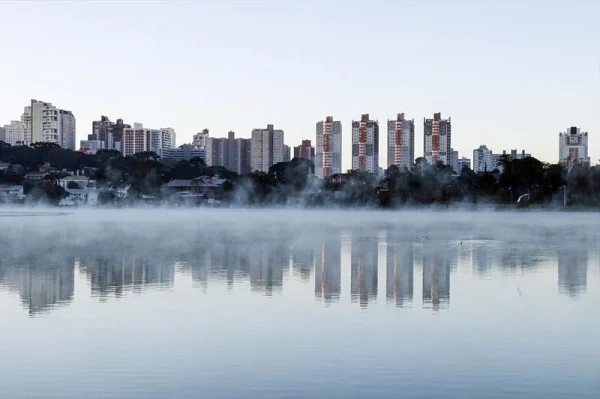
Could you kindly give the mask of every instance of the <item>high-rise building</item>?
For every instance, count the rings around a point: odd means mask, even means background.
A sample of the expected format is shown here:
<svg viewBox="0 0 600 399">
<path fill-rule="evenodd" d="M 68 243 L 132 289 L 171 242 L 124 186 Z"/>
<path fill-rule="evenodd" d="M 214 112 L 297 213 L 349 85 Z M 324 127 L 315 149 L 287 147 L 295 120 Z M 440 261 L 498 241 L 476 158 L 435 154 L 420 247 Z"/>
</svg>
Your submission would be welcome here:
<svg viewBox="0 0 600 399">
<path fill-rule="evenodd" d="M 150 151 L 153 151 L 157 153 L 163 149 L 176 148 L 176 134 L 173 128 L 162 128 L 153 130 L 153 135 Z"/>
<path fill-rule="evenodd" d="M 352 170 L 365 171 L 376 174 L 379 173 L 379 130 L 378 121 L 370 120 L 369 114 L 363 114 L 360 121 L 352 121 Z"/>
<path fill-rule="evenodd" d="M 491 172 L 497 168 L 498 161 L 498 156 L 492 153 L 492 150 L 487 148 L 488 147 L 484 145 L 479 145 L 481 146 L 473 151 L 473 171 L 477 173 L 478 172 Z"/>
<path fill-rule="evenodd" d="M 209 136 L 209 130 L 206 128 L 200 132 L 194 135 L 193 136 L 192 146 L 204 147 L 206 146 L 206 142 Z"/>
<path fill-rule="evenodd" d="M 71 111 L 59 109 L 50 103 L 39 101 L 32 99 L 30 104 L 24 108 L 24 112 L 21 117 L 21 121 L 24 125 L 24 140 L 26 145 L 37 142 L 48 142 L 57 144 L 64 148 L 75 150 L 76 124 L 75 118 Z"/>
<path fill-rule="evenodd" d="M 388 166 L 395 165 L 400 168 L 404 167 L 411 169 L 414 162 L 414 120 L 406 120 L 403 113 L 399 113 L 395 120 L 388 120 L 387 124 L 388 128 Z"/>
<path fill-rule="evenodd" d="M 469 169 L 471 169 L 471 159 L 464 157 L 463 157 L 458 160 L 458 169 L 459 167 L 458 173 L 461 173 L 463 168 L 465 167 Z"/>
<path fill-rule="evenodd" d="M 6 142 L 6 128 L 4 127 L 0 127 L 0 141 L 7 143 Z"/>
<path fill-rule="evenodd" d="M 20 145 L 24 144 L 24 138 L 25 128 L 23 122 L 19 121 L 11 121 L 9 125 L 5 125 L 2 129 L 4 132 L 4 137 L 0 139 L 5 142 L 13 146 Z"/>
<path fill-rule="evenodd" d="M 438 161 L 442 161 L 445 165 L 449 165 L 450 158 L 449 160 L 451 145 L 451 119 L 441 119 L 441 113 L 434 113 L 433 119 L 424 119 L 424 157 L 430 165 L 435 165 Z"/>
<path fill-rule="evenodd" d="M 532 157 L 530 153 L 526 153 L 523 149 L 520 153 L 516 150 L 518 149 L 511 149 L 510 154 L 510 158 L 513 159 L 524 159 L 528 157 Z M 503 155 L 506 154 L 506 151 L 503 151 Z"/>
<path fill-rule="evenodd" d="M 247 139 L 235 138 L 235 133 L 230 131 L 227 138 L 204 137 L 206 153 L 206 162 L 208 166 L 221 166 L 226 168 L 239 174 L 246 174 L 251 172 L 250 168 L 251 150 L 251 139 Z"/>
<path fill-rule="evenodd" d="M 233 170 L 237 173 L 241 175 L 251 173 L 251 167 L 250 163 L 251 157 L 251 139 L 236 138 L 235 141 L 235 166 Z"/>
<path fill-rule="evenodd" d="M 122 153 L 125 157 L 136 153 L 150 151 L 151 144 L 153 139 L 153 131 L 150 129 L 140 128 L 137 126 L 139 128 L 126 128 L 123 130 Z"/>
<path fill-rule="evenodd" d="M 273 125 L 269 124 L 266 129 L 253 129 L 251 137 L 252 142 L 251 147 L 251 167 L 252 171 L 257 171 L 268 172 L 269 168 L 276 163 L 284 161 L 284 134 L 283 130 L 277 130 L 273 128 Z"/>
<path fill-rule="evenodd" d="M 111 122 L 107 116 L 101 116 L 100 120 L 92 122 L 92 137 L 88 137 L 89 140 L 100 140 L 104 142 L 106 146 L 106 149 L 112 149 L 122 151 L 123 147 L 123 131 L 127 128 L 131 128 L 131 125 L 124 123 L 122 119 L 119 119 L 115 122 Z"/>
<path fill-rule="evenodd" d="M 325 121 L 321 121 L 316 124 L 316 152 L 314 161 L 315 163 L 315 173 L 318 178 L 325 178 L 334 174 L 338 174 L 342 172 L 342 126 L 340 121 L 334 121 L 332 116 L 327 116 Z"/>
<path fill-rule="evenodd" d="M 227 157 L 226 168 L 231 171 L 234 171 L 236 167 L 235 152 L 235 134 L 232 130 L 228 132 L 227 145 Z"/>
<path fill-rule="evenodd" d="M 458 155 L 459 157 L 458 151 L 455 150 L 451 148 L 450 151 L 449 161 L 449 165 L 451 166 L 453 173 L 458 174 L 460 174 L 461 169 L 459 165 L 459 160 Z"/>
<path fill-rule="evenodd" d="M 206 137 L 206 164 L 209 166 L 218 166 L 227 167 L 228 163 L 227 161 L 228 151 L 228 138 L 222 138 Z"/>
<path fill-rule="evenodd" d="M 302 158 L 310 161 L 315 163 L 315 148 L 311 146 L 311 140 L 302 140 L 301 145 L 294 147 L 294 158 Z"/>
<path fill-rule="evenodd" d="M 588 155 L 588 132 L 580 132 L 580 128 L 576 127 L 569 127 L 565 133 L 559 133 L 559 162 L 565 164 L 570 165 L 574 163 L 590 163 L 590 159 Z"/>
<path fill-rule="evenodd" d="M 283 162 L 290 162 L 291 160 L 291 149 L 288 145 L 284 145 L 284 147 L 283 154 L 284 154 L 283 158 Z"/>
</svg>

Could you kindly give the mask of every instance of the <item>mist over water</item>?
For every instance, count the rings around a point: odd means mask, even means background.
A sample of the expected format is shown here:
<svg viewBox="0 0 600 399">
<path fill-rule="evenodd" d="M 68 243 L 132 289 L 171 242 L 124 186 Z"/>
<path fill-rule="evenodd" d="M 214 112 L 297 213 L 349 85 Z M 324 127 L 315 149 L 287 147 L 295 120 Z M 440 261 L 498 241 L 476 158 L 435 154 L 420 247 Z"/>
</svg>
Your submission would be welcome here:
<svg viewBox="0 0 600 399">
<path fill-rule="evenodd" d="M 3 210 L 0 215 L 0 399 L 9 398 L 421 398 L 597 398 L 600 394 L 600 215 L 596 213 L 326 210 L 256 209 L 79 209 L 69 213 L 41 208 L 34 211 Z"/>
</svg>

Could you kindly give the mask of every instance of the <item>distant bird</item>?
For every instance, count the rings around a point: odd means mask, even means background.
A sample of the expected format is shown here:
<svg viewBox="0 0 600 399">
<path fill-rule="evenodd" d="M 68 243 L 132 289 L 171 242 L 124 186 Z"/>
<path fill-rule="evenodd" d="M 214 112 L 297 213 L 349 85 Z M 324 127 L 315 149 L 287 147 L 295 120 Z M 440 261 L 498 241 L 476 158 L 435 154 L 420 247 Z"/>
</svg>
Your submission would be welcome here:
<svg viewBox="0 0 600 399">
<path fill-rule="evenodd" d="M 460 244 L 461 245 L 464 243 L 461 241 Z"/>
</svg>

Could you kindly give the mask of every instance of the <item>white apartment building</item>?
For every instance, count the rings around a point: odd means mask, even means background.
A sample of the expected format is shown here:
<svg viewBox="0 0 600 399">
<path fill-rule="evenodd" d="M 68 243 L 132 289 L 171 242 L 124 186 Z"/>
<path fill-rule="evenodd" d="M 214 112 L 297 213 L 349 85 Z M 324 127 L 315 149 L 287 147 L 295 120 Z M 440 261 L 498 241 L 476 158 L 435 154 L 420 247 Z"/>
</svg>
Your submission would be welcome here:
<svg viewBox="0 0 600 399">
<path fill-rule="evenodd" d="M 458 160 L 458 169 L 459 167 L 458 173 L 460 174 L 463 168 L 466 167 L 469 169 L 471 169 L 471 159 L 464 157 L 463 157 Z"/>
<path fill-rule="evenodd" d="M 36 142 L 48 142 L 55 143 L 64 148 L 75 150 L 76 124 L 75 118 L 71 111 L 59 109 L 50 103 L 39 101 L 32 99 L 30 105 L 24 108 L 24 112 L 21 117 L 21 121 L 24 125 L 24 138 L 25 144 L 30 144 Z"/>
<path fill-rule="evenodd" d="M 151 151 L 157 153 L 158 156 L 163 149 L 175 148 L 175 133 L 174 129 L 170 128 L 152 129 L 144 128 L 142 123 L 134 123 L 134 128 L 124 128 L 123 133 L 122 154 L 125 156 L 141 152 Z"/>
<path fill-rule="evenodd" d="M 441 119 L 441 113 L 434 113 L 433 118 L 424 120 L 424 157 L 430 165 L 435 165 L 438 161 L 442 161 L 446 165 L 450 165 L 450 152 L 452 147 L 451 142 L 451 119 Z"/>
<path fill-rule="evenodd" d="M 251 136 L 251 171 L 258 171 L 267 172 L 272 165 L 279 162 L 283 162 L 285 153 L 284 146 L 284 130 L 274 129 L 272 125 L 267 125 L 267 129 L 253 129 Z"/>
<path fill-rule="evenodd" d="M 352 121 L 352 170 L 365 171 L 377 174 L 379 173 L 379 130 L 378 121 L 370 120 L 369 114 L 363 114 L 360 121 Z"/>
<path fill-rule="evenodd" d="M 493 154 L 491 149 L 489 149 L 484 145 L 479 145 L 481 146 L 473 151 L 473 171 L 477 173 L 478 172 L 491 172 L 495 169 L 497 169 L 498 157 L 497 155 Z"/>
<path fill-rule="evenodd" d="M 315 166 L 315 175 L 320 179 L 328 177 L 342 172 L 342 125 L 340 121 L 334 121 L 332 116 L 327 116 L 324 121 L 319 121 L 316 125 L 316 143 Z"/>
<path fill-rule="evenodd" d="M 176 148 L 176 135 L 174 129 L 170 128 L 159 128 L 161 129 L 154 130 L 152 136 L 152 140 L 151 151 L 158 153 L 163 149 L 172 148 Z"/>
<path fill-rule="evenodd" d="M 178 148 L 163 148 L 157 153 L 161 159 L 174 159 L 179 161 L 184 160 L 188 161 L 193 158 L 198 157 L 206 161 L 206 155 L 205 148 L 187 144 L 185 144 Z"/>
<path fill-rule="evenodd" d="M 588 155 L 588 132 L 580 132 L 580 128 L 576 127 L 569 127 L 565 133 L 559 133 L 559 162 L 564 164 L 583 163 L 590 163 L 590 159 Z"/>
<path fill-rule="evenodd" d="M 3 126 L 4 132 L 4 141 L 12 146 L 24 144 L 24 137 L 25 129 L 24 124 L 20 121 L 11 121 L 10 124 Z"/>
<path fill-rule="evenodd" d="M 193 136 L 192 146 L 202 147 L 206 147 L 206 144 L 209 137 L 209 130 L 205 128 L 200 132 L 194 135 Z"/>
<path fill-rule="evenodd" d="M 398 166 L 400 168 L 406 167 L 406 168 L 410 169 L 414 163 L 414 120 L 406 120 L 403 113 L 399 113 L 395 120 L 387 120 L 388 133 L 388 167 L 394 165 Z"/>
</svg>

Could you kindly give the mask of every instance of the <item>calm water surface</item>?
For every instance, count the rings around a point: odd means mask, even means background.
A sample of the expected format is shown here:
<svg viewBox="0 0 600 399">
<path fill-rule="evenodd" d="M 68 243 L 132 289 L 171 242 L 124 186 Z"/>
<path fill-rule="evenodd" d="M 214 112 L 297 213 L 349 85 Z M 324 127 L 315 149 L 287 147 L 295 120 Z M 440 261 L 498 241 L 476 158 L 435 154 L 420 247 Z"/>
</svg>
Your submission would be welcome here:
<svg viewBox="0 0 600 399">
<path fill-rule="evenodd" d="M 29 398 L 437 398 L 600 398 L 600 215 L 596 213 L 511 213 L 242 210 L 81 210 L 67 215 L 38 212 L 30 217 L 0 213 L 0 398 Z"/>
</svg>

